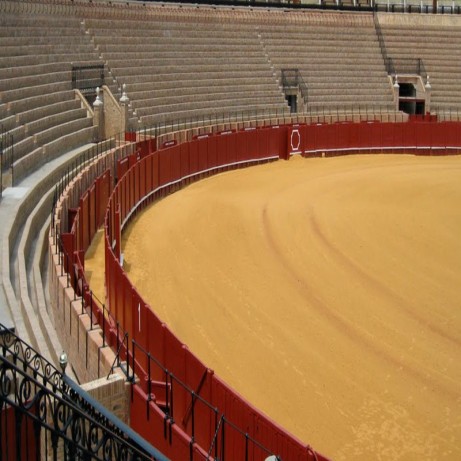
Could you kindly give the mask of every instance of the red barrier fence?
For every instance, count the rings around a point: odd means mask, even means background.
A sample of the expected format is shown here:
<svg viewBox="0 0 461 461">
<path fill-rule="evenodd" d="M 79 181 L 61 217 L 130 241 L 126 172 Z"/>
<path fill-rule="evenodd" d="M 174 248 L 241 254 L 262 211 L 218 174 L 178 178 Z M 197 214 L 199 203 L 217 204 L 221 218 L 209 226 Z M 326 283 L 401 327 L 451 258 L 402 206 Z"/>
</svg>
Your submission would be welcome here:
<svg viewBox="0 0 461 461">
<path fill-rule="evenodd" d="M 451 122 L 437 123 L 423 120 L 410 123 L 346 123 L 265 127 L 200 136 L 183 144 L 172 143 L 157 151 L 153 140 L 140 141 L 134 154 L 120 161 L 117 170 L 118 181 L 110 196 L 105 217 L 105 276 L 108 311 L 95 302 L 83 276 L 83 254 L 101 222 L 103 209 L 111 190 L 111 177 L 106 171 L 82 197 L 70 234 L 62 234 L 61 241 L 66 253 L 74 256 L 65 266 L 74 269 L 73 288 L 84 297 L 91 319 L 103 325 L 104 341 L 120 352 L 119 360 L 128 362 L 127 373 L 130 379 L 137 376 L 140 381 L 132 386 L 132 402 L 131 419 L 133 428 L 174 460 L 201 460 L 211 458 L 223 460 L 263 460 L 271 454 L 277 454 L 281 460 L 327 460 L 259 412 L 224 383 L 186 348 L 143 300 L 124 272 L 121 263 L 121 230 L 133 214 L 149 203 L 196 179 L 225 170 L 300 154 L 306 156 L 373 152 L 377 153 L 396 152 L 427 154 L 458 153 L 461 143 L 460 123 Z"/>
<path fill-rule="evenodd" d="M 389 123 L 371 122 L 304 125 L 290 127 L 288 134 L 288 151 L 289 155 L 298 154 L 306 156 L 331 155 L 350 153 L 409 153 L 423 155 L 434 155 L 450 153 L 457 154 L 461 145 L 461 130 L 458 122 L 438 122 L 416 119 L 412 122 L 400 123 Z"/>
</svg>

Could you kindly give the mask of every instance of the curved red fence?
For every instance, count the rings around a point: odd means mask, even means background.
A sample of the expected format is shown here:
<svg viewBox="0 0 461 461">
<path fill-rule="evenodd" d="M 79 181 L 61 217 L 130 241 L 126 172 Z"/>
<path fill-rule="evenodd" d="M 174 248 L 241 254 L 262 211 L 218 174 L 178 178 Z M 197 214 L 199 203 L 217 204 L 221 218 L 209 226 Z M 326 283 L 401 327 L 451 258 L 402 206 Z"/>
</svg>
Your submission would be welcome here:
<svg viewBox="0 0 461 461">
<path fill-rule="evenodd" d="M 91 318 L 103 327 L 104 340 L 118 352 L 132 382 L 131 425 L 142 435 L 173 460 L 225 459 L 230 460 L 263 460 L 273 453 L 283 460 L 327 460 L 262 414 L 223 382 L 184 346 L 143 300 L 124 272 L 121 263 L 121 230 L 129 219 L 144 206 L 194 180 L 227 169 L 288 157 L 293 154 L 310 155 L 336 155 L 348 153 L 378 153 L 395 152 L 429 154 L 459 153 L 461 144 L 461 124 L 454 122 L 438 123 L 425 119 L 407 123 L 393 123 L 367 122 L 263 127 L 201 136 L 183 144 L 165 143 L 160 150 L 155 150 L 155 140 L 138 141 L 136 153 L 118 162 L 117 170 L 118 181 L 110 195 L 104 221 L 107 311 L 94 300 L 83 276 L 83 254 L 101 221 L 102 208 L 111 190 L 107 171 L 83 196 L 70 233 L 61 235 L 66 254 L 71 254 L 75 277 L 72 284 L 83 297 Z"/>
</svg>

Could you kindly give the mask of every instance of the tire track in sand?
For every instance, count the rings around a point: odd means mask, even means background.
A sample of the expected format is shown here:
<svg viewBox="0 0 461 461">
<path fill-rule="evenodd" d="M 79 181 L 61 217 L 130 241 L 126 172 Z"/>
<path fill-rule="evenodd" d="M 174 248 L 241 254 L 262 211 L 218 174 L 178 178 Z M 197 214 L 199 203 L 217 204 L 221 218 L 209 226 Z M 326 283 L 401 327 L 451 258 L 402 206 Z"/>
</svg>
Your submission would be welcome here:
<svg viewBox="0 0 461 461">
<path fill-rule="evenodd" d="M 377 342 L 367 337 L 367 335 L 359 329 L 354 326 L 346 317 L 342 316 L 330 308 L 315 295 L 315 290 L 309 286 L 308 282 L 298 273 L 279 246 L 271 228 L 271 222 L 268 216 L 267 203 L 262 207 L 262 219 L 265 238 L 269 247 L 289 277 L 298 283 L 292 284 L 317 312 L 328 320 L 335 327 L 339 334 L 345 335 L 354 343 L 358 343 L 364 347 L 372 354 L 380 360 L 384 360 L 393 366 L 401 369 L 404 368 L 407 373 L 424 386 L 428 386 L 428 381 L 433 385 L 440 386 L 440 383 L 435 381 L 431 375 L 425 374 L 420 370 L 415 368 L 380 346 Z M 334 247 L 328 241 L 321 231 L 311 209 L 310 216 L 310 220 L 312 224 L 315 235 L 340 263 L 345 264 L 352 269 L 356 266 L 351 262 L 347 262 L 347 258 L 338 251 L 334 251 Z M 368 275 L 363 270 L 356 268 L 355 273 L 366 281 L 368 281 Z M 455 398 L 459 397 L 459 394 L 448 388 L 443 391 Z M 379 282 L 375 279 L 372 286 L 379 289 Z M 381 289 L 383 293 L 386 291 L 383 286 Z"/>
</svg>

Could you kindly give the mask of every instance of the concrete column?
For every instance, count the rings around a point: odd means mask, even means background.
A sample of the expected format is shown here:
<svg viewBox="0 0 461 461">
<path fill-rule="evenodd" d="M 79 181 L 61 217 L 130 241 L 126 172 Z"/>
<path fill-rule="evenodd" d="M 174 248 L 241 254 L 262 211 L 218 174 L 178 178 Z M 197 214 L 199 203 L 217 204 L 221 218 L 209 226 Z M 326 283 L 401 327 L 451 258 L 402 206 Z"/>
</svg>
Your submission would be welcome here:
<svg viewBox="0 0 461 461">
<path fill-rule="evenodd" d="M 103 103 L 100 97 L 100 89 L 99 86 L 96 90 L 96 98 L 93 104 L 93 109 L 94 113 L 93 118 L 93 125 L 97 127 L 97 130 L 95 136 L 96 137 L 95 141 L 98 142 L 104 140 L 104 110 Z"/>
<path fill-rule="evenodd" d="M 428 74 L 427 77 L 425 87 L 425 93 L 426 91 L 425 100 L 425 109 L 426 113 L 431 111 L 431 86 L 429 76 Z"/>
<path fill-rule="evenodd" d="M 126 86 L 127 85 L 123 84 L 123 90 L 122 95 L 120 99 L 122 130 L 126 132 L 129 130 L 129 99 L 126 93 Z"/>
<path fill-rule="evenodd" d="M 399 92 L 400 86 L 398 82 L 398 77 L 399 76 L 395 75 L 395 80 L 393 85 L 394 97 L 396 111 L 400 110 L 399 109 Z"/>
</svg>

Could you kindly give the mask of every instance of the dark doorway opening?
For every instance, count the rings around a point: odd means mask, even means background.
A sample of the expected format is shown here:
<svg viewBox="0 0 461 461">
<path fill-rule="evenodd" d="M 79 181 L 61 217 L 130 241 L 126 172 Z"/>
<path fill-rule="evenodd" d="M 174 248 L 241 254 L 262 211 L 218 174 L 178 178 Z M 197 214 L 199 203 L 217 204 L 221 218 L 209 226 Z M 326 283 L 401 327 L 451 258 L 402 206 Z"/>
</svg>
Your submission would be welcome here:
<svg viewBox="0 0 461 461">
<path fill-rule="evenodd" d="M 400 97 L 410 97 L 412 98 L 416 96 L 416 90 L 415 86 L 411 83 L 400 83 L 399 94 Z"/>
<path fill-rule="evenodd" d="M 297 111 L 297 95 L 293 94 L 295 95 L 285 95 L 285 99 L 286 99 L 288 104 L 290 108 L 290 113 L 296 113 Z"/>
</svg>

